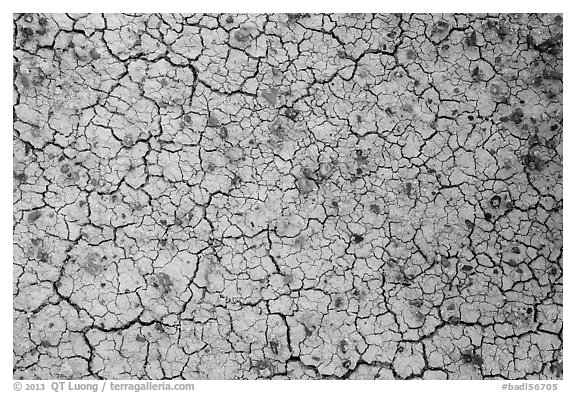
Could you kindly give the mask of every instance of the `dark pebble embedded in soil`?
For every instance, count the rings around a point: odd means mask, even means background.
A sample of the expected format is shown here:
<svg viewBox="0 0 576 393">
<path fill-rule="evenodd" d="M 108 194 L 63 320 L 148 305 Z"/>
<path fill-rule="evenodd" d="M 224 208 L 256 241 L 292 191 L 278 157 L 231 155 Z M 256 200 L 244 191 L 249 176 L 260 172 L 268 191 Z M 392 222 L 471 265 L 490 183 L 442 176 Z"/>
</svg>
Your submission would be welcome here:
<svg viewBox="0 0 576 393">
<path fill-rule="evenodd" d="M 497 195 L 495 195 L 490 199 L 490 203 L 493 208 L 499 208 L 501 203 L 501 197 Z"/>
</svg>

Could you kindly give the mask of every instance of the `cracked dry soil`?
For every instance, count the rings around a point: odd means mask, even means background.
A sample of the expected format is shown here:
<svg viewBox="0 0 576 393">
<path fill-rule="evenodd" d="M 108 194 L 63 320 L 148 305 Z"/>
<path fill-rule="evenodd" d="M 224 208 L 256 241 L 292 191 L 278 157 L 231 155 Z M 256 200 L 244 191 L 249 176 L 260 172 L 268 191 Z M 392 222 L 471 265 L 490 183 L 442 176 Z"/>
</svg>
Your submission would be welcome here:
<svg viewBox="0 0 576 393">
<path fill-rule="evenodd" d="M 562 300 L 562 90 L 562 14 L 323 14 L 204 15 L 14 14 L 13 187 L 13 329 L 14 378 L 33 379 L 324 379 L 558 379 L 563 375 Z"/>
</svg>

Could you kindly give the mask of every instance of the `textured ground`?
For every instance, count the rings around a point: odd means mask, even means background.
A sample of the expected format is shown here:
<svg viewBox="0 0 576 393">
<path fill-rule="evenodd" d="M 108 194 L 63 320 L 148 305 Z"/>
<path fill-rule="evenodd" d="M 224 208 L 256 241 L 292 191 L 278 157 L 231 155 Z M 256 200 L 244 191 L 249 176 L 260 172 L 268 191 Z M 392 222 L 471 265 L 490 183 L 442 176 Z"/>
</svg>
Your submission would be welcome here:
<svg viewBox="0 0 576 393">
<path fill-rule="evenodd" d="M 562 15 L 52 15 L 18 14 L 14 16 L 14 338 L 14 378 L 196 379 L 251 378 L 451 378 L 562 378 Z"/>
</svg>

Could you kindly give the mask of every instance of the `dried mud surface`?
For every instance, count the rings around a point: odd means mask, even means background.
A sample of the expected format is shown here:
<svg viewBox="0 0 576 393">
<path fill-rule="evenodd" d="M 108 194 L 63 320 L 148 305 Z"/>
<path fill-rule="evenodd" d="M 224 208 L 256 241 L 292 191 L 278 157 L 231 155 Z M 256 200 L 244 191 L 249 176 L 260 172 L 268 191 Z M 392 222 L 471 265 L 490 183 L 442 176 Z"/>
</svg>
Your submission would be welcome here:
<svg viewBox="0 0 576 393">
<path fill-rule="evenodd" d="M 26 379 L 421 379 L 562 379 L 562 210 L 562 15 L 553 14 L 332 14 L 192 15 L 170 14 L 14 14 L 13 189 L 14 377 Z"/>
</svg>

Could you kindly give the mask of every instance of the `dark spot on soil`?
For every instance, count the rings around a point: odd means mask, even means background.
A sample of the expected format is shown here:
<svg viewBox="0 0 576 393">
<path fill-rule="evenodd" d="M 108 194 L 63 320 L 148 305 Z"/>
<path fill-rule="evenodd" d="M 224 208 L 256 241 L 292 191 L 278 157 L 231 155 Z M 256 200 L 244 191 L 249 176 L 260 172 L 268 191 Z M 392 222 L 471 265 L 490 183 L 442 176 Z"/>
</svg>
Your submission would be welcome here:
<svg viewBox="0 0 576 393">
<path fill-rule="evenodd" d="M 340 308 L 343 304 L 344 303 L 342 298 L 338 297 L 335 301 L 335 306 L 336 308 Z"/>
<path fill-rule="evenodd" d="M 554 267 L 550 269 L 550 272 L 554 277 L 557 273 L 557 269 Z"/>
<path fill-rule="evenodd" d="M 248 29 L 244 27 L 242 27 L 235 32 L 234 36 L 236 40 L 242 43 L 249 41 L 250 37 L 250 33 Z"/>
<path fill-rule="evenodd" d="M 477 44 L 477 34 L 474 30 L 474 32 L 472 32 L 470 36 L 468 36 L 467 40 L 467 44 L 470 46 L 476 46 Z"/>
<path fill-rule="evenodd" d="M 30 87 L 31 84 L 29 78 L 25 75 L 21 75 L 20 78 L 21 83 L 24 88 L 26 88 Z"/>
<path fill-rule="evenodd" d="M 535 77 L 533 82 L 534 86 L 538 87 L 542 84 L 543 78 L 542 76 L 537 76 Z"/>
<path fill-rule="evenodd" d="M 287 15 L 289 24 L 290 23 L 293 23 L 303 18 L 311 17 L 309 13 L 288 13 Z"/>
<path fill-rule="evenodd" d="M 485 212 L 484 217 L 486 221 L 491 221 L 493 217 L 491 213 L 486 213 Z"/>
<path fill-rule="evenodd" d="M 450 323 L 452 325 L 458 325 L 456 324 L 460 323 L 460 318 L 456 316 L 450 316 L 448 319 L 448 323 Z"/>
<path fill-rule="evenodd" d="M 524 166 L 530 170 L 539 171 L 540 171 L 544 169 L 545 165 L 545 161 L 541 158 L 537 156 L 532 153 L 529 153 L 522 158 L 522 159 Z"/>
<path fill-rule="evenodd" d="M 277 341 L 273 340 L 272 340 L 270 342 L 270 347 L 273 354 L 278 355 L 279 351 L 278 352 L 279 343 Z"/>
<path fill-rule="evenodd" d="M 512 121 L 516 124 L 520 124 L 522 122 L 524 114 L 521 108 L 516 108 L 514 112 L 509 116 Z"/>
<path fill-rule="evenodd" d="M 482 78 L 482 73 L 479 67 L 480 66 L 475 66 L 472 71 L 471 73 L 472 79 L 476 82 L 480 81 Z"/>
<path fill-rule="evenodd" d="M 497 33 L 500 38 L 503 39 L 505 38 L 509 31 L 507 23 L 503 20 L 500 20 L 499 25 L 498 23 Z"/>
<path fill-rule="evenodd" d="M 496 84 L 492 84 L 489 89 L 490 93 L 496 96 L 500 95 L 502 92 L 502 88 L 500 85 Z"/>
<path fill-rule="evenodd" d="M 448 29 L 449 25 L 446 21 L 442 20 L 440 20 L 435 23 L 433 32 L 442 33 L 446 31 Z"/>
<path fill-rule="evenodd" d="M 500 207 L 501 202 L 502 198 L 498 195 L 494 195 L 490 200 L 490 203 L 492 207 L 496 209 Z"/>
<path fill-rule="evenodd" d="M 285 116 L 295 122 L 300 112 L 299 110 L 292 108 L 287 108 L 284 113 Z"/>
<path fill-rule="evenodd" d="M 92 48 L 89 53 L 91 58 L 94 60 L 96 60 L 100 58 L 101 56 L 99 52 L 94 48 Z"/>
<path fill-rule="evenodd" d="M 48 262 L 49 260 L 49 253 L 43 250 L 39 250 L 37 256 L 38 259 L 43 262 Z"/>
<path fill-rule="evenodd" d="M 217 127 L 220 125 L 220 121 L 214 116 L 209 116 L 207 120 L 207 125 L 211 127 Z"/>
<path fill-rule="evenodd" d="M 42 214 L 40 210 L 36 210 L 31 212 L 28 214 L 28 221 L 31 223 L 35 222 L 37 220 L 41 217 Z"/>
<path fill-rule="evenodd" d="M 563 375 L 563 364 L 562 362 L 554 361 L 550 364 L 550 371 L 554 374 L 559 378 Z"/>
<path fill-rule="evenodd" d="M 563 74 L 560 72 L 556 70 L 550 69 L 544 69 L 542 77 L 543 79 L 556 80 L 562 81 L 563 77 Z"/>
<path fill-rule="evenodd" d="M 227 128 L 223 126 L 220 130 L 219 135 L 221 139 L 226 140 L 228 137 L 229 133 Z"/>
<path fill-rule="evenodd" d="M 276 105 L 278 93 L 278 90 L 274 88 L 271 88 L 262 92 L 262 95 L 270 104 L 275 105 Z"/>
<path fill-rule="evenodd" d="M 348 348 L 348 344 L 346 340 L 345 341 L 344 339 L 339 342 L 339 346 L 340 350 L 342 353 L 346 353 Z"/>
<path fill-rule="evenodd" d="M 134 144 L 134 138 L 132 135 L 128 134 L 126 134 L 122 141 L 123 141 L 124 146 L 128 147 L 132 147 Z"/>
<path fill-rule="evenodd" d="M 158 283 L 162 288 L 164 292 L 168 292 L 172 289 L 173 285 L 173 283 L 169 275 L 165 273 L 161 272 L 163 273 L 158 273 L 157 278 L 158 276 Z"/>
<path fill-rule="evenodd" d="M 408 196 L 410 196 L 411 192 L 413 188 L 413 187 L 412 183 L 409 182 L 405 184 L 405 191 Z"/>
<path fill-rule="evenodd" d="M 302 194 L 307 194 L 311 192 L 315 189 L 316 185 L 315 181 L 307 177 L 304 177 L 297 180 L 296 185 L 299 190 Z"/>
<path fill-rule="evenodd" d="M 370 207 L 370 211 L 376 214 L 380 214 L 381 212 L 380 206 L 376 204 L 371 204 Z"/>
<path fill-rule="evenodd" d="M 22 32 L 26 39 L 30 39 L 34 34 L 34 30 L 33 29 L 29 27 L 26 27 L 22 29 Z"/>
<path fill-rule="evenodd" d="M 466 352 L 462 354 L 462 359 L 465 363 L 469 363 L 475 366 L 480 367 L 482 366 L 484 362 L 482 358 L 479 355 L 468 352 Z"/>
<path fill-rule="evenodd" d="M 542 52 L 546 52 L 552 54 L 554 54 L 559 53 L 562 42 L 563 34 L 561 33 L 557 33 L 538 45 L 537 44 L 537 49 Z"/>
<path fill-rule="evenodd" d="M 442 256 L 441 261 L 441 265 L 446 268 L 449 268 L 451 265 L 450 261 L 444 256 Z"/>
<path fill-rule="evenodd" d="M 302 173 L 305 178 L 312 179 L 314 178 L 314 172 L 311 168 L 305 167 L 304 167 L 302 171 Z"/>
<path fill-rule="evenodd" d="M 415 300 L 410 300 L 409 303 L 412 306 L 419 308 L 423 306 L 423 301 L 420 299 L 413 299 Z"/>
<path fill-rule="evenodd" d="M 15 179 L 22 183 L 26 181 L 27 179 L 27 175 L 24 173 L 23 172 L 21 173 L 14 172 L 13 175 L 14 179 Z"/>
<path fill-rule="evenodd" d="M 359 243 L 363 241 L 364 239 L 364 237 L 358 234 L 354 234 L 352 237 L 353 242 L 358 244 Z"/>
</svg>

